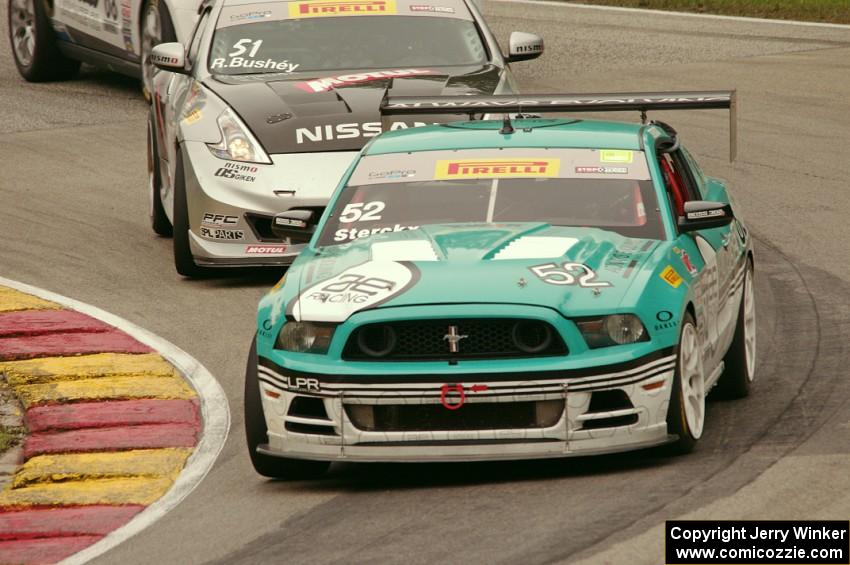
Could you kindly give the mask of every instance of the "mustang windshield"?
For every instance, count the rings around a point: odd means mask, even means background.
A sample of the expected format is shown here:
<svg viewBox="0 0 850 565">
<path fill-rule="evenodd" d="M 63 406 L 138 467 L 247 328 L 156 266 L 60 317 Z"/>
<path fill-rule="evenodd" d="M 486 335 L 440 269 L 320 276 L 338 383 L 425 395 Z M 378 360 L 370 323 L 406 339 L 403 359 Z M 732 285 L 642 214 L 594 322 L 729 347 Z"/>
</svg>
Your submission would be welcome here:
<svg viewBox="0 0 850 565">
<path fill-rule="evenodd" d="M 222 11 L 213 39 L 208 64 L 211 73 L 232 75 L 271 72 L 281 73 L 371 69 L 415 69 L 439 66 L 459 66 L 483 64 L 488 59 L 485 47 L 466 7 L 460 2 L 442 2 L 440 7 L 384 1 L 349 2 L 312 2 L 266 3 L 226 7 Z M 372 11 L 373 5 L 379 5 L 384 11 Z M 452 12 L 435 14 L 435 10 L 452 10 Z M 337 13 L 332 11 L 341 7 L 348 11 Z"/>
<path fill-rule="evenodd" d="M 634 151 L 550 150 L 524 150 L 514 158 L 479 157 L 480 151 L 426 152 L 409 155 L 381 155 L 363 158 L 337 201 L 318 242 L 320 246 L 343 244 L 375 234 L 413 229 L 430 224 L 539 222 L 556 226 L 591 227 L 613 231 L 628 237 L 659 239 L 664 235 L 654 190 L 643 153 Z M 604 165 L 604 160 L 618 164 Z"/>
</svg>

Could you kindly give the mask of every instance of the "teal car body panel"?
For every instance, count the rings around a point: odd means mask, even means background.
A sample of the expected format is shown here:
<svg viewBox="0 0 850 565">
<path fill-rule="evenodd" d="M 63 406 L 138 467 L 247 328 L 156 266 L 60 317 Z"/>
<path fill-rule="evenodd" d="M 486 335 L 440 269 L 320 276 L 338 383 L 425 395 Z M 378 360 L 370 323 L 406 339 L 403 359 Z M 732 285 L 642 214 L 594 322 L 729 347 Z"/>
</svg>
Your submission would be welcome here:
<svg viewBox="0 0 850 565">
<path fill-rule="evenodd" d="M 699 191 L 699 199 L 732 204 L 736 218 L 727 226 L 681 234 L 656 147 L 670 136 L 662 126 L 560 119 L 522 119 L 513 121 L 514 134 L 499 134 L 500 122 L 477 121 L 383 133 L 362 149 L 360 157 L 452 150 L 508 150 L 512 148 L 582 148 L 645 152 L 663 233 L 661 238 L 627 237 L 613 231 L 591 227 L 565 227 L 533 222 L 433 224 L 402 231 L 376 234 L 339 245 L 318 246 L 317 242 L 360 160 L 350 166 L 318 225 L 312 241 L 291 266 L 284 279 L 259 302 L 257 321 L 257 352 L 267 377 L 264 385 L 284 394 L 279 405 L 264 397 L 270 442 L 267 453 L 319 459 L 403 460 L 543 457 L 616 451 L 667 442 L 665 418 L 681 321 L 688 311 L 696 318 L 706 368 L 718 367 L 731 339 L 741 301 L 742 274 L 752 255 L 751 239 L 722 181 L 705 176 L 688 152 L 680 150 L 676 167 L 685 162 L 691 189 Z M 536 440 L 560 438 L 565 446 L 526 449 L 445 447 L 419 454 L 413 446 L 377 447 L 375 437 L 350 439 L 359 432 L 346 434 L 341 388 L 306 385 L 310 378 L 322 383 L 401 383 L 406 381 L 450 384 L 484 382 L 523 378 L 533 382 L 559 379 L 567 400 L 574 381 L 581 390 L 589 370 L 608 375 L 635 373 L 633 367 L 662 367 L 665 385 L 655 391 L 641 391 L 632 381 L 596 387 L 613 389 L 621 385 L 641 411 L 639 421 L 611 431 L 584 429 L 571 417 L 564 417 L 564 429 L 522 436 Z M 447 360 L 357 360 L 345 357 L 345 347 L 356 330 L 368 324 L 465 318 L 542 320 L 552 325 L 562 339 L 569 353 L 558 356 Z M 375 305 L 343 313 L 326 354 L 300 353 L 275 349 L 275 340 L 286 321 L 317 321 L 299 307 L 306 292 L 321 292 L 321 285 L 370 264 L 376 245 L 403 246 L 426 240 L 436 257 L 425 261 L 400 257 L 391 261 L 410 271 L 402 289 Z M 330 420 L 335 421 L 337 437 L 311 437 L 285 430 L 287 397 L 296 394 L 324 396 Z M 649 338 L 635 343 L 591 348 L 576 322 L 613 314 L 632 314 L 639 318 Z M 575 241 L 561 256 L 553 257 L 497 258 L 509 244 L 523 238 L 551 238 Z M 535 271 L 558 270 L 563 264 L 586 265 L 589 282 L 603 285 L 553 284 Z M 577 392 L 576 410 L 588 410 L 591 395 Z M 542 399 L 555 394 L 551 388 L 541 389 Z"/>
</svg>

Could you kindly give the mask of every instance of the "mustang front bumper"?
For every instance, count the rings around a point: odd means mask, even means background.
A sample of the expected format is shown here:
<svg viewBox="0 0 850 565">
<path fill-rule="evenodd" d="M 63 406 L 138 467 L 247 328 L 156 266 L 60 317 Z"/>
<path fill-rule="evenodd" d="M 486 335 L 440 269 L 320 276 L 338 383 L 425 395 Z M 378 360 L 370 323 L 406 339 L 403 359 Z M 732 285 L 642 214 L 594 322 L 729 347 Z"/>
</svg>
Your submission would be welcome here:
<svg viewBox="0 0 850 565">
<path fill-rule="evenodd" d="M 498 375 L 461 375 L 463 382 L 446 383 L 406 381 L 360 384 L 341 379 L 323 383 L 321 376 L 294 375 L 261 358 L 258 375 L 270 443 L 258 447 L 263 454 L 299 459 L 367 461 L 457 461 L 547 458 L 597 454 L 639 449 L 669 442 L 666 417 L 676 358 L 672 350 L 665 350 L 634 363 L 572 372 L 531 373 L 527 381 L 500 381 Z"/>
</svg>

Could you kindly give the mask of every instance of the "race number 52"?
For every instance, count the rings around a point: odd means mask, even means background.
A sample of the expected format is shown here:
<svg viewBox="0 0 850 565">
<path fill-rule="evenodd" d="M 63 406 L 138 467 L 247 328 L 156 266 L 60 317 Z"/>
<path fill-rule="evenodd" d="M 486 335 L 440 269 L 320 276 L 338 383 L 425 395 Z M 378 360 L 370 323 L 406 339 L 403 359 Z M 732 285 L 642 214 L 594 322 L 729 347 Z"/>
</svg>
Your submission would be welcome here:
<svg viewBox="0 0 850 565">
<path fill-rule="evenodd" d="M 383 201 L 373 201 L 365 203 L 351 203 L 347 204 L 340 215 L 339 220 L 342 223 L 350 223 L 357 222 L 376 221 L 382 219 L 381 212 L 385 209 L 386 205 Z"/>
<path fill-rule="evenodd" d="M 586 265 L 579 263 L 566 262 L 561 264 L 555 263 L 547 263 L 530 267 L 530 270 L 545 283 L 560 286 L 578 285 L 585 288 L 604 287 L 608 287 L 612 286 L 610 282 L 596 280 L 597 274 Z"/>
</svg>

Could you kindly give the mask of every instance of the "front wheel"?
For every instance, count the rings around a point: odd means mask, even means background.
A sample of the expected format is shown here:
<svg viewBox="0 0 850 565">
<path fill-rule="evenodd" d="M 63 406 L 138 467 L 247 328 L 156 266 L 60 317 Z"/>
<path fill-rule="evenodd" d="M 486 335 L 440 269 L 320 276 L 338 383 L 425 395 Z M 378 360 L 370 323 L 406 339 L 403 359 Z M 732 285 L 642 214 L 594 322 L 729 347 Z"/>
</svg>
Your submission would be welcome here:
<svg viewBox="0 0 850 565">
<path fill-rule="evenodd" d="M 753 280 L 754 271 L 752 262 L 748 262 L 744 276 L 742 297 L 737 318 L 735 332 L 732 343 L 724 358 L 725 369 L 717 384 L 717 391 L 723 398 L 742 398 L 748 396 L 755 376 L 756 348 L 756 321 L 755 300 Z"/>
<path fill-rule="evenodd" d="M 677 441 L 670 446 L 675 453 L 687 453 L 692 451 L 703 433 L 706 409 L 705 404 L 705 383 L 698 332 L 692 315 L 688 311 L 683 318 L 678 348 L 676 369 L 668 408 L 667 421 L 668 432 L 678 436 Z"/>
<path fill-rule="evenodd" d="M 44 0 L 9 0 L 7 7 L 9 38 L 16 67 L 23 78 L 31 82 L 39 82 L 68 79 L 74 76 L 79 70 L 80 62 L 67 58 L 59 51 L 55 34 L 46 11 Z"/>
<path fill-rule="evenodd" d="M 275 457 L 263 454 L 257 452 L 257 446 L 268 443 L 268 432 L 262 405 L 257 369 L 256 337 L 251 345 L 246 370 L 244 397 L 245 429 L 247 446 L 252 464 L 256 472 L 264 477 L 283 479 L 302 479 L 317 478 L 323 475 L 330 466 L 330 462 L 302 460 Z"/>
</svg>

